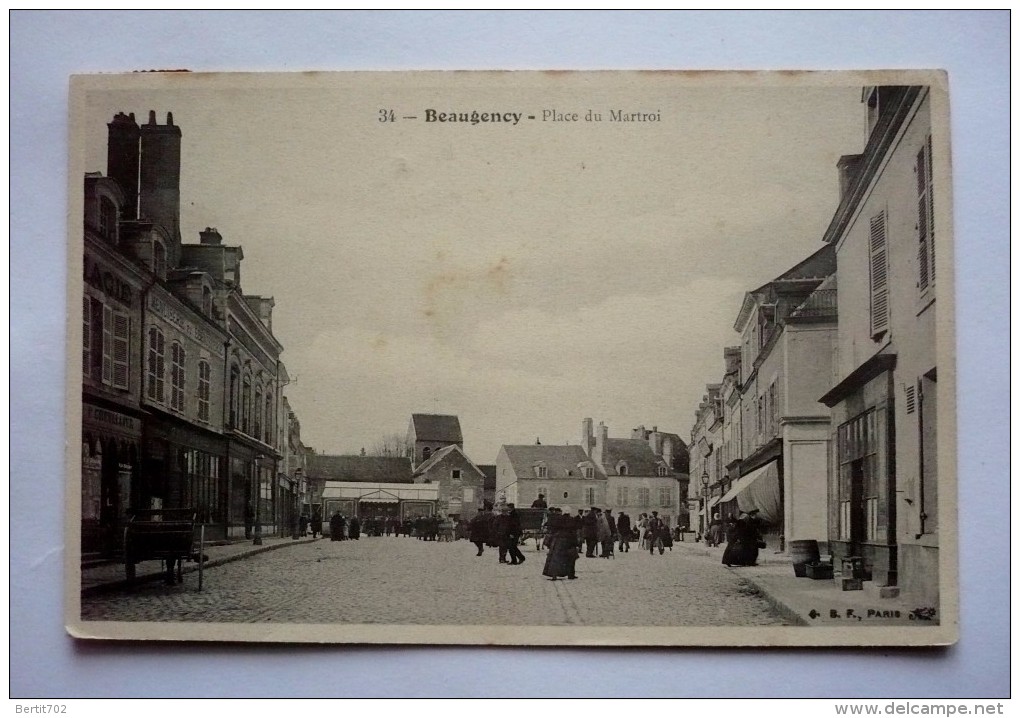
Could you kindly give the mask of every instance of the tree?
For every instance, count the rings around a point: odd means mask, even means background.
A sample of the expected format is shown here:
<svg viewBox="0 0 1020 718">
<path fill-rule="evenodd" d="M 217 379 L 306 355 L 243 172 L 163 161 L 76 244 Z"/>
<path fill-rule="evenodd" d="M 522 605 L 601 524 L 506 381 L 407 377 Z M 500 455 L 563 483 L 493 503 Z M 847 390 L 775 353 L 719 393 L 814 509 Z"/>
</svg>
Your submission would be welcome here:
<svg viewBox="0 0 1020 718">
<path fill-rule="evenodd" d="M 388 456 L 405 457 L 410 456 L 410 446 L 407 442 L 406 437 L 395 433 L 391 433 L 383 436 L 372 444 L 369 449 L 369 454 L 375 456 Z"/>
</svg>

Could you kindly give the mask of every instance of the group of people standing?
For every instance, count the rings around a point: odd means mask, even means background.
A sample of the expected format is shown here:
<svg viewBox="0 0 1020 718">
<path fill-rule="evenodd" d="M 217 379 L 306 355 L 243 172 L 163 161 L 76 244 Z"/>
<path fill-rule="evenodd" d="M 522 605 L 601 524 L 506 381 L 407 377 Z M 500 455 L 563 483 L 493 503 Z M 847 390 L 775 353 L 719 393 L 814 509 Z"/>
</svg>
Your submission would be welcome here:
<svg viewBox="0 0 1020 718">
<path fill-rule="evenodd" d="M 752 566 L 757 565 L 759 550 L 766 547 L 757 508 L 747 512 L 741 511 L 737 517 L 723 521 L 718 512 L 714 513 L 705 534 L 704 539 L 707 546 L 714 547 L 726 543 L 721 562 L 727 566 Z"/>
<path fill-rule="evenodd" d="M 472 518 L 468 525 L 469 539 L 477 548 L 476 556 L 483 555 L 485 546 L 498 548 L 499 564 L 516 565 L 524 563 L 526 559 L 519 547 L 523 530 L 520 517 L 513 503 L 507 503 L 496 511 L 487 505 Z"/>
<path fill-rule="evenodd" d="M 361 523 L 357 516 L 345 517 L 338 511 L 331 516 L 329 521 L 330 535 L 330 541 L 356 540 L 360 540 L 361 530 Z"/>
</svg>

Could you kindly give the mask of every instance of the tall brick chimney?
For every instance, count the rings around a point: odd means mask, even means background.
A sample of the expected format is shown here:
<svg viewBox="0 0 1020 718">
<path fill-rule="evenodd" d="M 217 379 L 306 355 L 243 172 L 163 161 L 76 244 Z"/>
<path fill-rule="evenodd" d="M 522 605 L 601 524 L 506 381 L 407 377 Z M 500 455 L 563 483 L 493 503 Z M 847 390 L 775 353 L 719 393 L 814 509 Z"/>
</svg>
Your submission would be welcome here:
<svg viewBox="0 0 1020 718">
<path fill-rule="evenodd" d="M 608 435 L 608 427 L 601 421 L 596 430 L 594 454 L 591 458 L 600 466 L 604 466 L 605 453 Z"/>
<path fill-rule="evenodd" d="M 121 112 L 116 114 L 108 126 L 108 143 L 107 176 L 117 182 L 123 191 L 125 198 L 122 214 L 123 220 L 137 220 L 138 202 L 139 141 L 140 132 L 133 113 L 128 115 Z"/>
<path fill-rule="evenodd" d="M 139 217 L 163 226 L 173 238 L 176 247 L 168 249 L 176 262 L 181 241 L 180 224 L 180 163 L 181 129 L 173 124 L 173 113 L 167 113 L 166 125 L 157 124 L 155 111 L 150 111 L 148 122 L 140 127 L 139 210 Z"/>
<path fill-rule="evenodd" d="M 582 428 L 581 445 L 586 455 L 591 457 L 594 444 L 593 431 L 593 420 L 590 418 L 585 418 L 582 422 Z"/>
</svg>

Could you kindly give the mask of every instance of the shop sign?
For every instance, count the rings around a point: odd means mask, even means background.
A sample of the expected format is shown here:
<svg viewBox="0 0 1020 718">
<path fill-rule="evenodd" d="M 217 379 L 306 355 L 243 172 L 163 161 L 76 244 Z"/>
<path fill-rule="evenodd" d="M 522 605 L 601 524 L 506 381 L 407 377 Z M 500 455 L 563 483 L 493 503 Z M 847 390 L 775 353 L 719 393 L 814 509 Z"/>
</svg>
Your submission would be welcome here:
<svg viewBox="0 0 1020 718">
<path fill-rule="evenodd" d="M 141 420 L 110 410 L 83 403 L 83 420 L 97 427 L 105 427 L 129 434 L 140 435 L 142 430 L 142 424 Z"/>
</svg>

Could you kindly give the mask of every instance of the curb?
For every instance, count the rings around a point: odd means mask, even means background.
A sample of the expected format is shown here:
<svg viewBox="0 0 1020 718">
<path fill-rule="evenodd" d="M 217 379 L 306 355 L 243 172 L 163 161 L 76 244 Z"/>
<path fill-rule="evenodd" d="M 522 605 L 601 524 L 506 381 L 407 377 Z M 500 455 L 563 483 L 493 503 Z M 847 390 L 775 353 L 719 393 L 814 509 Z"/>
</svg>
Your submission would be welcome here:
<svg viewBox="0 0 1020 718">
<path fill-rule="evenodd" d="M 256 555 L 292 546 L 314 542 L 320 539 L 305 538 L 266 546 L 256 547 L 251 550 L 216 559 L 210 559 L 204 562 L 203 568 L 212 568 L 248 558 Z M 161 579 L 165 575 L 161 572 L 139 575 L 132 581 L 124 579 L 81 588 L 81 597 L 89 597 L 127 588 L 143 583 Z M 190 574 L 198 571 L 198 565 L 190 561 L 182 570 L 182 574 Z"/>
</svg>

